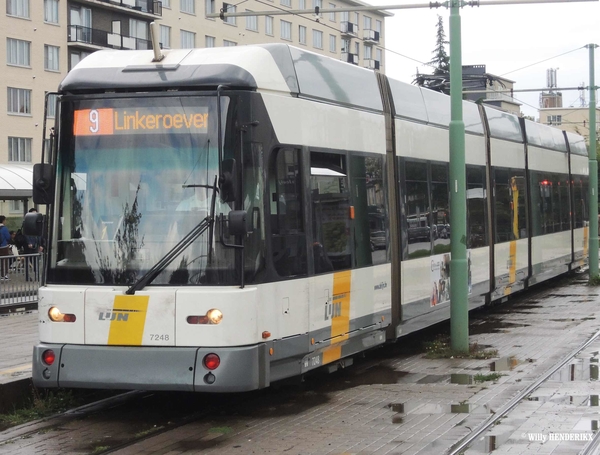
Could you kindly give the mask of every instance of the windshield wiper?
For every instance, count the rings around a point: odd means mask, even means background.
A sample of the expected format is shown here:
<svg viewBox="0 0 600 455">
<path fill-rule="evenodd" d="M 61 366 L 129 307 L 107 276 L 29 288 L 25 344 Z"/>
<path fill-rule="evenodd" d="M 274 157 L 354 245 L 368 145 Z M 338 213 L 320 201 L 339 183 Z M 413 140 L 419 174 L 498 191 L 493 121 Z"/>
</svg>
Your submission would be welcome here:
<svg viewBox="0 0 600 455">
<path fill-rule="evenodd" d="M 134 295 L 136 291 L 140 290 L 150 283 L 184 250 L 208 229 L 210 228 L 208 242 L 212 239 L 215 209 L 217 189 L 217 178 L 215 175 L 214 186 L 200 185 L 192 185 L 195 186 L 200 186 L 212 188 L 213 192 L 211 202 L 210 214 L 206 217 L 174 246 L 168 253 L 164 256 L 150 269 L 132 285 L 128 288 L 125 294 L 130 295 Z"/>
</svg>

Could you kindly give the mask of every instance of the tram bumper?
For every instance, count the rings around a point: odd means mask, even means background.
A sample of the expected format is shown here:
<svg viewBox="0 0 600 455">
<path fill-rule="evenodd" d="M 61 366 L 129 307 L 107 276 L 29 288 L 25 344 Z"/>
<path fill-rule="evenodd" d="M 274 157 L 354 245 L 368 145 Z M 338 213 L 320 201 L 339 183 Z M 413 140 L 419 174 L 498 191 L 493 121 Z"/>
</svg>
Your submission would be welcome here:
<svg viewBox="0 0 600 455">
<path fill-rule="evenodd" d="M 46 388 L 59 387 L 113 389 L 127 390 L 131 389 L 209 392 L 240 392 L 263 388 L 269 386 L 268 352 L 265 344 L 247 346 L 222 348 L 170 347 L 144 347 L 72 345 L 43 343 L 33 347 L 32 379 L 35 386 Z M 215 369 L 211 370 L 205 366 L 204 359 L 207 354 L 217 354 L 221 362 Z M 54 359 L 50 365 L 51 355 L 45 355 L 46 351 L 53 351 Z"/>
</svg>

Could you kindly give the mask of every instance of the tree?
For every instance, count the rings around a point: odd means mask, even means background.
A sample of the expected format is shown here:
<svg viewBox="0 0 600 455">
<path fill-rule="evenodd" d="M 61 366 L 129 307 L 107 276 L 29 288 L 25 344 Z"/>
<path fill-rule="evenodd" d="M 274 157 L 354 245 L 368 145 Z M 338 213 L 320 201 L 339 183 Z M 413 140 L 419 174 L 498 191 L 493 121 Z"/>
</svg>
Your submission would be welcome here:
<svg viewBox="0 0 600 455">
<path fill-rule="evenodd" d="M 417 74 L 413 83 L 420 86 L 444 93 L 449 94 L 449 65 L 450 59 L 446 51 L 446 45 L 450 44 L 446 39 L 443 23 L 443 18 L 438 14 L 436 41 L 436 45 L 432 53 L 434 58 L 426 64 L 434 68 L 433 74 Z"/>
<path fill-rule="evenodd" d="M 446 36 L 444 30 L 443 19 L 439 14 L 438 16 L 436 40 L 436 45 L 433 52 L 434 57 L 428 64 L 435 67 L 433 75 L 444 75 L 448 76 L 450 68 L 449 65 L 450 59 L 444 47 L 450 43 L 446 40 Z"/>
</svg>

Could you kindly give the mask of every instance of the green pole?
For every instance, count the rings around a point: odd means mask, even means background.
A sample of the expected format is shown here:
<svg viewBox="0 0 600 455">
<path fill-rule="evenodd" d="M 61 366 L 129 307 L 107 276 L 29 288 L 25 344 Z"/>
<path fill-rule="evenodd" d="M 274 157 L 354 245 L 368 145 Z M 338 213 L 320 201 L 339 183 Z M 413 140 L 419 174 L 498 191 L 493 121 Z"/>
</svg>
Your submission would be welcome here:
<svg viewBox="0 0 600 455">
<path fill-rule="evenodd" d="M 463 120 L 462 97 L 461 22 L 459 9 L 462 5 L 460 0 L 450 0 L 450 77 L 451 119 L 449 127 L 450 179 L 451 260 L 450 265 L 451 347 L 455 350 L 465 354 L 469 352 L 468 315 L 468 276 L 466 238 L 466 180 L 465 157 L 465 129 Z"/>
<path fill-rule="evenodd" d="M 594 49 L 598 46 L 595 44 L 590 44 L 586 46 L 589 50 L 589 75 L 590 79 L 589 123 L 590 132 L 589 139 L 589 211 L 590 215 L 589 236 L 589 275 L 590 279 L 594 278 L 598 276 L 599 249 L 598 226 L 598 166 L 596 154 L 596 91 L 595 80 L 594 57 Z"/>
</svg>

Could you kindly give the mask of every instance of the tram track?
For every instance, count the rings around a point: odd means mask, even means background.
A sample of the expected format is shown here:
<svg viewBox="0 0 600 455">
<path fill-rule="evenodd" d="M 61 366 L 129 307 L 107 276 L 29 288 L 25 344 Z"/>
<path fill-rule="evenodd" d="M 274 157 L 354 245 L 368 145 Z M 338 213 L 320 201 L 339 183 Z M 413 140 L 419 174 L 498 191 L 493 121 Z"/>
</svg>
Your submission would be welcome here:
<svg viewBox="0 0 600 455">
<path fill-rule="evenodd" d="M 502 419 L 506 417 L 521 403 L 529 396 L 538 389 L 562 368 L 574 359 L 580 353 L 597 340 L 600 340 L 600 329 L 588 339 L 541 375 L 532 383 L 498 410 L 491 416 L 450 448 L 445 455 L 456 455 L 463 454 L 478 438 L 495 425 Z M 596 432 L 594 437 L 578 455 L 590 455 L 597 454 L 600 447 L 600 432 Z"/>
<path fill-rule="evenodd" d="M 426 339 L 434 338 L 448 327 L 439 326 L 405 337 L 402 342 L 372 352 L 364 359 L 357 360 L 354 366 L 336 375 L 314 374 L 300 387 L 275 386 L 265 390 L 236 394 L 194 394 L 163 392 L 128 392 L 73 409 L 65 413 L 0 433 L 0 454 L 11 454 L 14 448 L 20 448 L 22 453 L 42 453 L 132 454 L 160 443 L 172 445 L 174 451 L 194 450 L 198 453 L 221 451 L 226 455 L 234 453 L 247 453 L 260 438 L 257 433 L 259 427 L 273 439 L 270 447 L 280 449 L 276 429 L 284 425 L 294 426 L 314 413 L 326 413 L 325 409 L 349 402 L 347 410 L 359 409 L 368 414 L 370 408 L 369 399 L 364 395 L 372 385 L 379 392 L 380 415 L 385 415 L 388 424 L 395 425 L 421 417 L 428 408 L 421 408 L 414 416 L 411 410 L 401 416 L 386 403 L 406 402 L 417 403 L 419 391 L 447 390 L 452 403 L 467 401 L 474 403 L 473 396 L 487 387 L 471 385 L 450 389 L 450 366 L 456 366 L 454 361 L 420 361 L 423 347 L 415 348 Z M 541 369 L 535 370 L 542 375 L 529 377 L 526 382 L 534 381 L 511 401 L 507 396 L 490 420 L 479 421 L 481 404 L 473 404 L 476 409 L 471 419 L 482 423 L 448 449 L 458 436 L 441 449 L 440 445 L 429 447 L 437 453 L 459 454 L 472 444 L 523 401 L 590 344 L 600 341 L 600 331 L 592 332 L 589 314 L 566 312 L 567 302 L 585 306 L 597 299 L 597 293 L 583 291 L 582 282 L 573 281 L 579 289 L 570 288 L 558 293 L 551 289 L 527 294 L 511 303 L 495 305 L 484 311 L 474 313 L 472 320 L 475 333 L 491 334 L 508 331 L 519 333 L 532 328 L 534 314 L 550 321 L 545 327 L 557 326 L 562 321 L 583 321 L 588 338 L 582 333 L 570 346 L 573 350 L 564 349 Z M 32 440 L 41 445 L 46 442 L 46 451 L 23 451 Z M 298 452 L 301 440 L 290 440 L 291 453 L 321 453 L 317 452 Z M 324 415 L 311 430 L 311 434 L 328 426 Z M 548 298 L 556 301 L 541 311 L 542 301 Z M 593 454 L 598 442 L 591 441 L 586 455 Z M 412 367 L 414 361 L 429 364 L 426 369 Z M 434 420 L 444 411 L 436 411 L 430 417 Z M 401 425 L 388 429 L 402 433 Z M 468 372 L 473 374 L 483 370 L 472 367 Z M 439 363 L 441 369 L 431 370 L 431 366 Z M 525 380 L 527 371 L 516 374 Z M 574 322 L 568 322 L 568 327 L 575 327 Z M 495 334 L 484 341 L 493 341 Z M 537 356 L 534 365 L 542 359 Z M 522 353 L 520 359 L 528 360 Z M 568 298 L 568 302 L 558 300 Z M 63 441 L 71 439 L 67 445 Z"/>
</svg>

